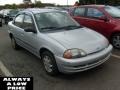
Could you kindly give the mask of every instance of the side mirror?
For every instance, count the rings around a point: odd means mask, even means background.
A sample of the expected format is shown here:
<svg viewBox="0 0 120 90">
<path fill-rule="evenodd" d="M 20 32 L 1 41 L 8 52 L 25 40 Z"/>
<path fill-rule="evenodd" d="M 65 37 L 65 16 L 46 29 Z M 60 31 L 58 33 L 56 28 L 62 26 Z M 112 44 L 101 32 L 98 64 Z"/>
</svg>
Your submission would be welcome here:
<svg viewBox="0 0 120 90">
<path fill-rule="evenodd" d="M 104 15 L 103 17 L 99 17 L 99 20 L 102 20 L 106 22 L 110 20 L 106 17 Z"/>
<path fill-rule="evenodd" d="M 29 28 L 24 29 L 25 32 L 30 32 L 37 33 L 35 29 Z"/>
</svg>

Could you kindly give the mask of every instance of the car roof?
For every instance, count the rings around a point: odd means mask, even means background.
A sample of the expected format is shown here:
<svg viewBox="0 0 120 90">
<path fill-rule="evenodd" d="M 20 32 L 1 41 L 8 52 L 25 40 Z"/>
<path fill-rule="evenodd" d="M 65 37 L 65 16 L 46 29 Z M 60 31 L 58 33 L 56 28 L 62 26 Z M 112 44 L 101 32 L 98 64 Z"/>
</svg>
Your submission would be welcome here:
<svg viewBox="0 0 120 90">
<path fill-rule="evenodd" d="M 22 11 L 23 12 L 32 12 L 34 14 L 40 13 L 49 12 L 59 11 L 60 12 L 59 10 L 50 9 L 42 8 L 29 8 Z"/>
</svg>

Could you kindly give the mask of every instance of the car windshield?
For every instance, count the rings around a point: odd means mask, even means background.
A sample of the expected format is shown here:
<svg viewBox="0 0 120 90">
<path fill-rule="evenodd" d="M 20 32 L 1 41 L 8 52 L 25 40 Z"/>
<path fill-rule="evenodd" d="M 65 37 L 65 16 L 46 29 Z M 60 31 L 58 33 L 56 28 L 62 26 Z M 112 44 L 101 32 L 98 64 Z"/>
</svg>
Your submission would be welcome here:
<svg viewBox="0 0 120 90">
<path fill-rule="evenodd" d="M 42 31 L 53 31 L 58 30 L 65 29 L 69 30 L 67 29 L 72 30 L 78 28 L 80 28 L 80 25 L 70 17 L 67 13 L 61 12 L 47 12 L 43 13 L 39 13 L 35 14 L 35 16 L 39 30 Z"/>
<path fill-rule="evenodd" d="M 105 9 L 113 18 L 120 18 L 120 10 L 118 8 L 110 6 L 106 6 Z"/>
</svg>

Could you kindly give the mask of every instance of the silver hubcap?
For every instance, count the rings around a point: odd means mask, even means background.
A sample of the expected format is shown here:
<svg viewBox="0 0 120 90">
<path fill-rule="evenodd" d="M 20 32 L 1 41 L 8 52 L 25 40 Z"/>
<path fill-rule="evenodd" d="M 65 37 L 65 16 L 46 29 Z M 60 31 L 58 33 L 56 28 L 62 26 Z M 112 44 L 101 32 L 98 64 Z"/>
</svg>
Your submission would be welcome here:
<svg viewBox="0 0 120 90">
<path fill-rule="evenodd" d="M 113 43 L 115 47 L 120 48 L 120 35 L 117 35 L 113 37 Z"/>
<path fill-rule="evenodd" d="M 52 72 L 52 69 L 53 65 L 51 64 L 51 60 L 49 56 L 45 56 L 43 57 L 43 61 L 46 71 L 48 72 Z"/>
<path fill-rule="evenodd" d="M 13 49 L 14 47 L 15 49 L 15 41 L 12 37 L 11 41 Z"/>
</svg>

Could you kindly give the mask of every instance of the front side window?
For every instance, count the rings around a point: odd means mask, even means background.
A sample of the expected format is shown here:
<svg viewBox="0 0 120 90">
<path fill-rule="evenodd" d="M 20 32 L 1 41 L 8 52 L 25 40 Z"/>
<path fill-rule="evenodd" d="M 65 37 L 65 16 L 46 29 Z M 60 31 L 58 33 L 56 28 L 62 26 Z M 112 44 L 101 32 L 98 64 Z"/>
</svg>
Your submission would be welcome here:
<svg viewBox="0 0 120 90">
<path fill-rule="evenodd" d="M 19 27 L 22 27 L 24 15 L 22 14 L 21 14 L 17 16 L 14 21 L 14 24 Z"/>
<path fill-rule="evenodd" d="M 29 28 L 33 29 L 34 28 L 33 25 L 33 21 L 31 16 L 29 15 L 25 15 L 23 28 L 25 29 Z"/>
<path fill-rule="evenodd" d="M 92 8 L 88 8 L 87 15 L 88 17 L 97 18 L 104 16 L 104 14 L 100 11 L 97 9 Z"/>
<path fill-rule="evenodd" d="M 120 18 L 120 10 L 118 8 L 110 6 L 106 6 L 105 8 L 105 12 L 106 11 L 114 18 Z"/>
<path fill-rule="evenodd" d="M 85 8 L 76 8 L 74 14 L 74 16 L 84 16 L 85 12 Z"/>
<path fill-rule="evenodd" d="M 67 27 L 65 28 L 70 27 L 68 28 L 72 27 L 76 27 L 80 25 L 74 20 L 66 13 L 62 12 L 46 12 L 44 13 L 39 13 L 35 14 L 36 22 L 38 26 L 39 30 L 44 31 L 51 30 L 51 31 L 59 28 L 60 29 L 65 29 L 63 28 Z"/>
</svg>

